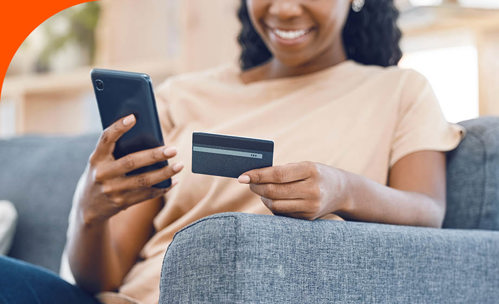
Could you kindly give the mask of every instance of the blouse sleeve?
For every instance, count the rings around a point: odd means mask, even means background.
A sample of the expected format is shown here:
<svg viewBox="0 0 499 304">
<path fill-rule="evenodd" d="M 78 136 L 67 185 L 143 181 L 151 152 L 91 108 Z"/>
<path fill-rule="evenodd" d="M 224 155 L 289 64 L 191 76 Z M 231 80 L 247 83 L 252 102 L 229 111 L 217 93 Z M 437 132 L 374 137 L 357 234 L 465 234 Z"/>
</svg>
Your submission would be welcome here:
<svg viewBox="0 0 499 304">
<path fill-rule="evenodd" d="M 429 83 L 423 75 L 411 70 L 408 76 L 407 82 L 401 96 L 398 113 L 398 119 L 392 143 L 390 157 L 390 168 L 401 158 L 411 153 L 424 150 L 443 151 L 449 151 L 457 147 L 460 142 L 465 135 L 465 130 L 462 126 L 450 123 L 446 121 L 441 110 L 437 99 Z"/>
</svg>

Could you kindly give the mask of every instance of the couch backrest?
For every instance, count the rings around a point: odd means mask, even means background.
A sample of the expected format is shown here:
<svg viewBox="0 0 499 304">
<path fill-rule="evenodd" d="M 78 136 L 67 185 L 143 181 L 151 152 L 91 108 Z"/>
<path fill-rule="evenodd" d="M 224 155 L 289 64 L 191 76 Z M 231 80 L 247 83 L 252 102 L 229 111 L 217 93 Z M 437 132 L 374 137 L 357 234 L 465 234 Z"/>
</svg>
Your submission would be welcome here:
<svg viewBox="0 0 499 304">
<path fill-rule="evenodd" d="M 97 141 L 98 135 L 85 135 L 76 137 L 51 137 L 29 136 L 20 137 L 7 140 L 0 140 L 0 199 L 6 199 L 13 202 L 18 212 L 18 222 L 12 248 L 9 255 L 47 268 L 57 272 L 59 268 L 60 259 L 66 239 L 66 232 L 73 194 L 77 182 Z"/>
<path fill-rule="evenodd" d="M 461 123 L 467 130 L 465 138 L 457 148 L 447 154 L 447 210 L 443 228 L 483 229 L 490 230 L 499 230 L 499 117 L 483 117 L 478 119 L 469 120 Z"/>
</svg>

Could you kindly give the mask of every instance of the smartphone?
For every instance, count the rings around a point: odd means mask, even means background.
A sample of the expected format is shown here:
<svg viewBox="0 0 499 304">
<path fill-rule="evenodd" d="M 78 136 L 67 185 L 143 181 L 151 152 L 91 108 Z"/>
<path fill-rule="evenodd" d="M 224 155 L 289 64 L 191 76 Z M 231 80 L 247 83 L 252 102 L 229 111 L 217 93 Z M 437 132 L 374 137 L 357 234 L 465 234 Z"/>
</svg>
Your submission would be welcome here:
<svg viewBox="0 0 499 304">
<path fill-rule="evenodd" d="M 113 154 L 116 159 L 132 153 L 161 146 L 164 144 L 158 117 L 151 79 L 147 74 L 103 69 L 93 69 L 91 72 L 91 78 L 97 102 L 103 130 L 119 119 L 134 113 L 136 120 L 136 124 L 117 141 Z M 135 175 L 159 169 L 168 165 L 168 161 L 162 161 L 155 164 L 131 171 L 126 175 Z M 171 186 L 171 178 L 152 186 L 158 188 L 166 188 Z"/>
</svg>

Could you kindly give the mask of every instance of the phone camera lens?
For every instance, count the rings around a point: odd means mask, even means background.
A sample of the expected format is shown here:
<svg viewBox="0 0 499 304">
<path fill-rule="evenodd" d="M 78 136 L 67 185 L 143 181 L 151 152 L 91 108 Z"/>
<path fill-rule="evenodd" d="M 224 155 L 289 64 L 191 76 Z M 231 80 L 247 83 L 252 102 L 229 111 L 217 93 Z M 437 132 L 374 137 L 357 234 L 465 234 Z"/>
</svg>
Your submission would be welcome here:
<svg viewBox="0 0 499 304">
<path fill-rule="evenodd" d="M 97 79 L 95 83 L 96 85 L 96 89 L 100 91 L 103 91 L 104 89 L 104 84 L 102 80 L 98 79 L 98 81 Z"/>
</svg>

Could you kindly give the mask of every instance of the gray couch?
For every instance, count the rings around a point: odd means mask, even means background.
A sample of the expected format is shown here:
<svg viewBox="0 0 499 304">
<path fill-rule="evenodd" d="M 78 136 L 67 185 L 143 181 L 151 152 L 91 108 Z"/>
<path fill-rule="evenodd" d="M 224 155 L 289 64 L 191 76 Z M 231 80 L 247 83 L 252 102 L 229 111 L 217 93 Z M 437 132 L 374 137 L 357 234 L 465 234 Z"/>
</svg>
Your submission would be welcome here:
<svg viewBox="0 0 499 304">
<path fill-rule="evenodd" d="M 161 303 L 184 303 L 195 302 L 218 303 L 325 303 L 333 302 L 350 303 L 499 303 L 499 193 L 499 118 L 488 117 L 462 122 L 468 131 L 467 137 L 455 151 L 448 153 L 447 191 L 448 207 L 443 229 L 408 227 L 356 222 L 316 221 L 312 222 L 280 217 L 229 213 L 215 215 L 201 220 L 185 228 L 176 235 L 166 254 L 163 266 Z M 29 136 L 0 141 L 0 198 L 13 201 L 19 213 L 19 222 L 10 255 L 57 271 L 64 243 L 71 198 L 78 178 L 97 139 L 97 134 L 77 137 L 49 137 Z"/>
</svg>

